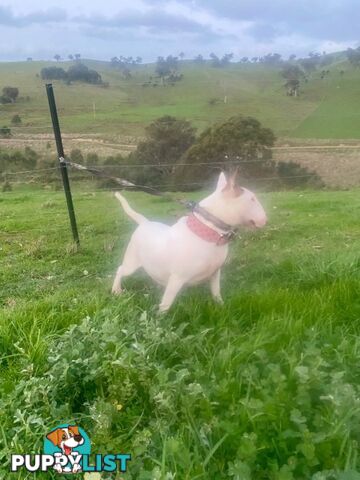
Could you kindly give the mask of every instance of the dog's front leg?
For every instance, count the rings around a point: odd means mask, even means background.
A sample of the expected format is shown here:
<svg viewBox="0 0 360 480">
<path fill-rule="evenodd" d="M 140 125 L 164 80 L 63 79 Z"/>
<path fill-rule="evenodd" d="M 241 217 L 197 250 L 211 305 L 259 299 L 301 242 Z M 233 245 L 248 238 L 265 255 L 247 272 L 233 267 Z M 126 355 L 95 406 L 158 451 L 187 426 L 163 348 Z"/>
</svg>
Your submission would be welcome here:
<svg viewBox="0 0 360 480">
<path fill-rule="evenodd" d="M 185 281 L 177 276 L 171 275 L 169 279 L 163 295 L 162 300 L 159 306 L 159 311 L 164 312 L 168 310 L 171 306 L 178 293 L 184 285 Z"/>
<path fill-rule="evenodd" d="M 210 289 L 213 297 L 215 301 L 221 304 L 223 304 L 224 303 L 221 295 L 220 286 L 220 274 L 221 272 L 219 268 L 213 275 L 210 279 Z"/>
</svg>

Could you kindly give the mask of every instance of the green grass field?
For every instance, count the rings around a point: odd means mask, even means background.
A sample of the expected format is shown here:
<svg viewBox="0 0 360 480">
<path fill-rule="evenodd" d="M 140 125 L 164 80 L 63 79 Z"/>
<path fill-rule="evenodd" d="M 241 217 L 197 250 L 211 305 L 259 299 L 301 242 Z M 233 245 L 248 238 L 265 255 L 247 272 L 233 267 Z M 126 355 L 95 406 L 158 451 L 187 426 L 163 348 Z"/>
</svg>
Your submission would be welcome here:
<svg viewBox="0 0 360 480">
<path fill-rule="evenodd" d="M 0 315 L 0 478 L 30 478 L 8 473 L 9 453 L 39 452 L 44 434 L 60 423 L 75 421 L 89 433 L 95 452 L 131 452 L 130 472 L 117 479 L 296 480 L 355 480 L 360 478 L 359 444 L 360 440 L 360 372 L 359 368 L 360 266 L 359 190 L 336 192 L 287 192 L 262 194 L 261 199 L 269 214 L 269 225 L 260 232 L 245 232 L 232 244 L 230 259 L 223 272 L 224 306 L 213 305 L 206 286 L 185 291 L 169 313 L 159 317 L 155 311 L 161 292 L 142 275 L 126 280 L 127 293 L 118 298 L 109 294 L 112 278 L 133 227 L 109 192 L 86 192 L 75 186 L 74 197 L 81 237 L 81 249 L 75 252 L 71 240 L 63 193 L 27 187 L 2 195 L 0 199 L 0 300 L 2 304 Z M 177 205 L 138 193 L 126 193 L 134 207 L 151 218 L 171 221 L 183 212 Z M 56 478 L 50 473 L 35 478 Z"/>
<path fill-rule="evenodd" d="M 312 73 L 307 84 L 303 82 L 300 98 L 286 97 L 279 68 L 256 65 L 233 64 L 225 69 L 217 69 L 207 65 L 197 66 L 188 62 L 182 62 L 180 70 L 184 75 L 184 79 L 173 87 L 142 87 L 143 83 L 154 73 L 154 64 L 135 68 L 132 79 L 124 80 L 119 72 L 111 68 L 108 62 L 86 61 L 88 65 L 100 72 L 104 80 L 110 83 L 109 88 L 82 84 L 75 84 L 68 86 L 61 82 L 54 82 L 63 132 L 110 135 L 126 135 L 136 137 L 143 135 L 145 126 L 154 119 L 165 114 L 173 115 L 191 120 L 200 131 L 212 123 L 224 120 L 235 114 L 251 115 L 259 119 L 266 126 L 270 127 L 280 136 L 307 138 L 360 139 L 360 116 L 358 106 L 360 102 L 360 72 L 341 60 L 329 66 L 330 74 L 321 80 L 319 71 Z M 14 105 L 2 105 L 0 109 L 0 125 L 9 124 L 12 116 L 17 112 L 22 118 L 24 126 L 14 129 L 14 133 L 51 133 L 49 116 L 44 83 L 37 75 L 44 66 L 49 66 L 49 62 L 17 62 L 11 63 L 0 63 L 0 87 L 7 85 L 18 86 L 23 99 Z M 60 66 L 67 68 L 71 63 L 61 61 Z M 213 106 L 209 103 L 212 98 L 218 100 Z M 345 74 L 341 77 L 340 70 L 345 70 Z M 226 95 L 228 103 L 223 103 Z M 24 100 L 29 95 L 30 101 Z"/>
</svg>

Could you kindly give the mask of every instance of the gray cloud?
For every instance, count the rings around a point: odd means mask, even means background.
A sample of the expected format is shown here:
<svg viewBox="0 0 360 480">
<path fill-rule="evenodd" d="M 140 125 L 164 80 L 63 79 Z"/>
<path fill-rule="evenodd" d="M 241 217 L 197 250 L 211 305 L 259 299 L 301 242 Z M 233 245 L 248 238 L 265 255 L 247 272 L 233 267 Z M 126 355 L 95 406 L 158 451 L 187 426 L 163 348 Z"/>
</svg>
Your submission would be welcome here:
<svg viewBox="0 0 360 480">
<path fill-rule="evenodd" d="M 229 0 L 196 0 L 195 5 L 213 13 L 232 20 L 252 21 L 256 25 L 248 31 L 255 39 L 264 40 L 264 32 L 273 30 L 274 36 L 270 35 L 268 38 L 283 35 L 299 35 L 321 40 L 344 41 L 353 41 L 359 39 L 358 26 L 360 20 L 359 5 L 357 0 L 294 0 L 290 2 L 286 0 L 243 0 L 239 1 Z M 187 4 L 195 4 L 192 0 L 181 0 Z"/>
<path fill-rule="evenodd" d="M 137 10 L 127 10 L 112 17 L 98 16 L 78 16 L 73 18 L 72 21 L 100 27 L 121 28 L 129 28 L 144 27 L 152 29 L 155 31 L 164 32 L 201 33 L 210 32 L 209 28 L 193 20 L 181 15 L 177 15 L 153 9 L 144 12 Z"/>
<path fill-rule="evenodd" d="M 33 24 L 38 24 L 55 23 L 63 22 L 67 20 L 68 16 L 65 10 L 60 8 L 52 8 L 47 10 L 41 11 L 34 11 L 33 13 L 22 15 L 15 15 L 12 10 L 8 7 L 4 7 L 0 6 L 0 24 L 5 26 L 18 27 L 23 28 Z"/>
<path fill-rule="evenodd" d="M 292 0 L 219 0 L 134 0 L 132 4 L 108 0 L 106 9 L 96 0 L 62 0 L 61 8 L 56 8 L 57 0 L 48 0 L 54 7 L 41 10 L 41 0 L 33 0 L 31 5 L 18 0 L 12 0 L 17 13 L 9 7 L 0 6 L 0 23 L 8 41 L 0 46 L 1 58 L 8 58 L 14 51 L 14 58 L 19 58 L 22 52 L 32 56 L 42 55 L 45 37 L 46 48 L 64 55 L 75 50 L 81 50 L 83 56 L 92 55 L 101 58 L 108 58 L 117 53 L 120 45 L 122 51 L 130 55 L 139 55 L 149 60 L 154 59 L 159 54 L 175 53 L 183 49 L 189 57 L 199 53 L 207 54 L 211 51 L 221 54 L 231 51 L 238 56 L 262 55 L 272 51 L 285 54 L 294 53 L 303 55 L 312 50 L 328 48 L 333 50 L 355 45 L 358 40 L 359 15 L 356 0 Z M 63 39 L 60 45 L 59 36 Z"/>
</svg>

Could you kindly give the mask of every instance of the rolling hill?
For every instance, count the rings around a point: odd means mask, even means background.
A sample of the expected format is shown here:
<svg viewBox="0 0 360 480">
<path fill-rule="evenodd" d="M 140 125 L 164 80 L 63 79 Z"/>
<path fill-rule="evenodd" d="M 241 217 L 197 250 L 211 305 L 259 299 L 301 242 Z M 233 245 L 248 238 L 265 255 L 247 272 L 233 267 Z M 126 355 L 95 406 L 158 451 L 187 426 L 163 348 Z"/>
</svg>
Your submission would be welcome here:
<svg viewBox="0 0 360 480">
<path fill-rule="evenodd" d="M 54 83 L 62 129 L 65 133 L 88 134 L 104 136 L 124 135 L 136 138 L 142 135 L 145 127 L 151 120 L 165 114 L 188 118 L 201 130 L 212 123 L 220 121 L 238 113 L 255 116 L 265 125 L 273 129 L 278 136 L 307 139 L 360 139 L 360 71 L 352 67 L 345 61 L 340 61 L 329 66 L 329 74 L 322 80 L 319 71 L 314 72 L 307 83 L 303 83 L 299 98 L 288 97 L 283 86 L 284 81 L 280 74 L 280 68 L 254 64 L 233 64 L 223 69 L 214 68 L 207 64 L 199 65 L 189 62 L 181 62 L 180 69 L 185 78 L 174 86 L 142 86 L 154 73 L 154 64 L 149 64 L 136 67 L 130 80 L 125 80 L 119 71 L 112 68 L 109 63 L 96 61 L 83 61 L 90 67 L 96 69 L 109 84 L 109 88 L 81 83 L 67 85 L 59 80 Z M 8 125 L 15 112 L 22 117 L 22 126 L 14 128 L 14 134 L 40 134 L 51 133 L 51 129 L 44 83 L 38 74 L 44 66 L 54 65 L 54 62 L 9 62 L 0 64 L 0 88 L 7 85 L 16 86 L 20 89 L 20 100 L 14 105 L 0 105 L 0 125 Z M 71 62 L 60 62 L 59 66 L 67 68 Z M 344 75 L 340 75 L 341 70 L 345 71 Z"/>
</svg>

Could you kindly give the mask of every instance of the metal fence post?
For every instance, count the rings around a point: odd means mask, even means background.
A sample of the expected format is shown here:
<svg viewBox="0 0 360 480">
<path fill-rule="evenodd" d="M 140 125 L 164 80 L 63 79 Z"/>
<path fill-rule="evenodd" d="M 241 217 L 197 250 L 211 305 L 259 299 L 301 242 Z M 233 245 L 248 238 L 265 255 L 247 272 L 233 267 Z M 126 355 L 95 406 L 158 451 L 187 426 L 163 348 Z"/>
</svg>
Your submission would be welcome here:
<svg viewBox="0 0 360 480">
<path fill-rule="evenodd" d="M 67 204 L 69 216 L 73 237 L 77 245 L 80 244 L 75 215 L 67 169 L 67 165 L 65 159 L 60 128 L 54 94 L 53 88 L 52 84 L 46 84 L 46 89 L 53 128 L 57 149 L 63 183 Z"/>
</svg>

